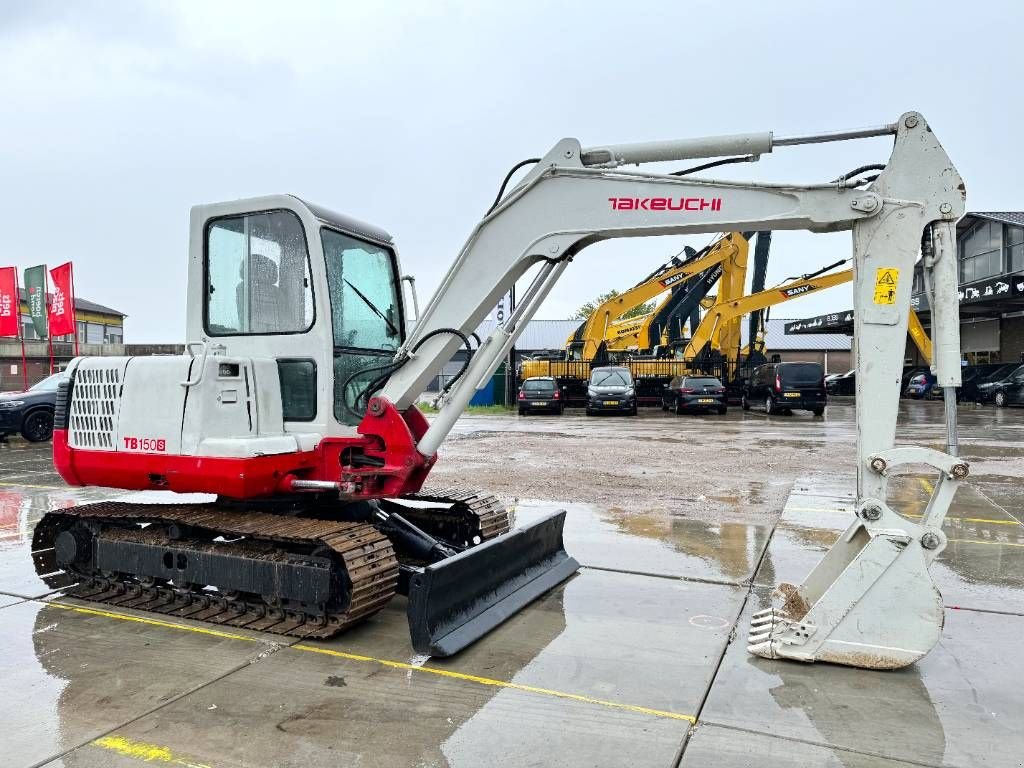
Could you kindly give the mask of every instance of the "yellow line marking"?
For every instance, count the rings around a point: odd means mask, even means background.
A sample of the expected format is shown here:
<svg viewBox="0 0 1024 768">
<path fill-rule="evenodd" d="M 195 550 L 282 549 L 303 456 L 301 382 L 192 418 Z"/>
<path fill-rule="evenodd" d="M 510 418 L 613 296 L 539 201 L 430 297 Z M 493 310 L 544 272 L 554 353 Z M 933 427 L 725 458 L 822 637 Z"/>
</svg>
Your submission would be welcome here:
<svg viewBox="0 0 1024 768">
<path fill-rule="evenodd" d="M 993 541 L 962 539 L 946 539 L 950 542 L 974 544 L 980 544 L 1001 546 L 1024 547 L 1024 543 Z"/>
<path fill-rule="evenodd" d="M 443 677 L 472 682 L 483 685 L 516 690 L 597 705 L 665 718 L 687 721 L 692 724 L 696 724 L 696 718 L 690 715 L 609 701 L 580 695 L 473 675 L 455 671 L 421 666 L 338 651 L 301 644 L 295 644 L 291 649 L 328 655 L 349 660 L 375 663 L 391 668 L 431 674 Z"/>
<path fill-rule="evenodd" d="M 143 762 L 154 762 L 180 766 L 184 768 L 211 768 L 208 765 L 189 761 L 177 756 L 168 748 L 161 746 L 133 740 L 122 736 L 110 735 L 96 739 L 90 743 L 94 746 L 114 752 L 122 756 L 139 760 Z"/>
<path fill-rule="evenodd" d="M 685 721 L 695 725 L 696 718 L 690 715 L 593 698 L 581 695 L 489 678 L 448 670 L 414 665 L 402 662 L 349 653 L 303 644 L 296 644 L 283 648 L 287 650 L 295 650 L 322 654 L 353 661 L 374 663 L 390 668 L 425 673 L 493 687 L 510 689 L 659 717 Z M 220 638 L 253 642 L 264 642 L 260 639 L 238 634 L 155 619 L 151 619 L 103 610 L 47 601 L 40 601 L 46 605 L 83 614 L 133 622 L 170 629 L 181 630 Z"/>
<path fill-rule="evenodd" d="M 225 639 L 239 640 L 251 642 L 261 642 L 258 638 L 201 627 L 195 627 L 173 622 L 141 617 L 50 601 L 43 601 L 46 605 L 61 609 L 83 614 L 91 615 L 172 629 L 183 630 Z"/>
<path fill-rule="evenodd" d="M 1022 525 L 1017 520 L 1001 520 L 986 518 L 964 517 L 947 516 L 945 523 L 951 523 L 957 521 L 962 522 L 981 523 L 1001 525 Z M 853 517 L 853 509 L 814 508 L 810 507 L 785 507 L 783 511 L 808 512 L 824 512 L 849 515 Z M 904 516 L 911 518 L 920 518 L 923 516 L 919 514 L 906 513 Z"/>
<path fill-rule="evenodd" d="M 934 490 L 934 486 L 931 481 L 927 479 L 922 477 L 917 477 L 918 481 L 921 486 L 927 493 L 931 494 Z"/>
</svg>

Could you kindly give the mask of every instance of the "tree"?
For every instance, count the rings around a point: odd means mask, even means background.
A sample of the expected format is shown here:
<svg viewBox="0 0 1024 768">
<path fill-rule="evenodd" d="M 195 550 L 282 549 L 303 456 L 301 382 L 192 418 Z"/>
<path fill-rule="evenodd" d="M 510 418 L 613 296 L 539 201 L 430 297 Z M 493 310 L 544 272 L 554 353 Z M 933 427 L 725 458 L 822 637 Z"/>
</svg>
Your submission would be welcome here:
<svg viewBox="0 0 1024 768">
<path fill-rule="evenodd" d="M 597 307 L 610 299 L 620 295 L 617 290 L 613 289 L 607 293 L 598 296 L 595 300 L 588 302 L 579 308 L 576 312 L 570 319 L 585 321 L 593 314 Z M 620 316 L 625 319 L 636 317 L 648 313 L 654 310 L 654 302 L 648 302 L 636 306 L 628 310 Z"/>
</svg>

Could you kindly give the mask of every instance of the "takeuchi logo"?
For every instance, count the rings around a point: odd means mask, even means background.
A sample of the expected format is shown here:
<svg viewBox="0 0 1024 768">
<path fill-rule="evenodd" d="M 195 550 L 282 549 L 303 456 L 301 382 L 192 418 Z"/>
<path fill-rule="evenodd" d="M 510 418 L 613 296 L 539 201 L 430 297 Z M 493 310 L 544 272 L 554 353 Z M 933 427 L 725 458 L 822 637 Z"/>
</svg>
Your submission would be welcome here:
<svg viewBox="0 0 1024 768">
<path fill-rule="evenodd" d="M 643 198 L 635 197 L 614 197 L 608 199 L 612 210 L 684 211 L 720 211 L 722 207 L 722 198 L 684 197 L 647 197 Z"/>
</svg>

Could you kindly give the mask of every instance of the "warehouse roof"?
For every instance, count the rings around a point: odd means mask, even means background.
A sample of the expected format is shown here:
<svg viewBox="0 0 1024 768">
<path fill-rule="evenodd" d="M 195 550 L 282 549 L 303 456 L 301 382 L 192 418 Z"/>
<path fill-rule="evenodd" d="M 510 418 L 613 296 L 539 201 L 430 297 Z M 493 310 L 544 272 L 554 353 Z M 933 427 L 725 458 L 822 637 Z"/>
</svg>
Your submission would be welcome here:
<svg viewBox="0 0 1024 768">
<path fill-rule="evenodd" d="M 569 335 L 573 333 L 580 324 L 581 320 L 533 320 L 528 323 L 516 342 L 516 349 L 526 351 L 557 350 L 564 349 Z M 489 335 L 497 324 L 494 320 L 486 320 L 477 328 L 477 333 L 482 339 Z"/>
<path fill-rule="evenodd" d="M 797 322 L 794 318 L 772 318 L 766 322 L 766 350 L 770 352 L 793 351 L 847 351 L 851 349 L 851 336 L 841 333 L 786 334 L 785 329 L 787 324 Z M 747 333 L 748 325 L 745 318 L 741 332 L 743 343 L 747 344 Z"/>
<path fill-rule="evenodd" d="M 766 346 L 769 351 L 846 351 L 851 349 L 851 338 L 844 334 L 786 335 L 785 325 L 794 319 L 777 318 L 768 320 L 766 327 Z M 580 320 L 531 320 L 516 341 L 516 348 L 521 351 L 561 350 L 565 348 L 567 338 L 580 324 Z M 496 327 L 496 321 L 486 320 L 477 328 L 477 333 L 483 340 Z M 743 343 L 746 344 L 747 329 L 748 325 L 745 318 L 742 324 Z"/>
<path fill-rule="evenodd" d="M 117 310 L 76 296 L 74 301 L 76 310 L 110 315 L 125 318 L 125 314 Z M 20 298 L 23 303 L 27 303 L 27 294 L 24 288 L 20 288 Z"/>
<path fill-rule="evenodd" d="M 965 215 L 965 219 L 972 217 L 979 218 L 983 218 L 1019 226 L 1024 226 L 1024 212 L 1011 212 L 970 212 Z"/>
</svg>

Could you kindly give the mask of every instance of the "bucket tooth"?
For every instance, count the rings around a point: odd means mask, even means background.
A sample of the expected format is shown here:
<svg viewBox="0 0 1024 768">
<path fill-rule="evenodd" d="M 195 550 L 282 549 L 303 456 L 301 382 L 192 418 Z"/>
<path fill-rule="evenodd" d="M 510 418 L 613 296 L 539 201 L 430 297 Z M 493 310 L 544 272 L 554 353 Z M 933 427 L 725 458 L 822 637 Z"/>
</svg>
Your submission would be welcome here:
<svg viewBox="0 0 1024 768">
<path fill-rule="evenodd" d="M 766 618 L 770 618 L 774 615 L 775 611 L 774 607 L 770 607 L 754 613 L 752 617 L 752 622 L 761 619 Z"/>
<path fill-rule="evenodd" d="M 757 656 L 768 659 L 775 659 L 777 656 L 774 651 L 773 643 L 770 641 L 747 645 L 748 652 Z"/>
</svg>

